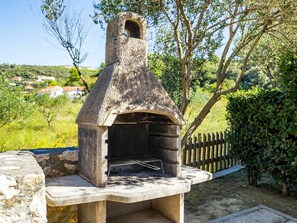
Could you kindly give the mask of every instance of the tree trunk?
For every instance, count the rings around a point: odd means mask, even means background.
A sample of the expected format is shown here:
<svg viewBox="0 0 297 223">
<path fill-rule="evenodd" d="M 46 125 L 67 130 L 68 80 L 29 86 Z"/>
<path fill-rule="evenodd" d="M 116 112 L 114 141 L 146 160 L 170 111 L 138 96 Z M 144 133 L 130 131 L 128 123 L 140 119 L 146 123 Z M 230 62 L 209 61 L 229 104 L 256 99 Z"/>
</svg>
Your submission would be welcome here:
<svg viewBox="0 0 297 223">
<path fill-rule="evenodd" d="M 73 64 L 77 71 L 79 76 L 83 83 L 88 93 L 90 92 L 90 89 L 87 83 L 83 77 L 79 68 L 79 66 L 77 66 L 74 62 Z"/>
<path fill-rule="evenodd" d="M 195 119 L 191 124 L 189 128 L 184 135 L 181 142 L 181 147 L 184 148 L 184 147 L 191 136 L 197 128 L 199 126 L 210 111 L 210 110 L 216 102 L 220 99 L 220 95 L 219 95 L 216 93 L 214 93 L 211 98 L 210 98 L 206 104 L 202 109 L 198 115 Z"/>
<path fill-rule="evenodd" d="M 190 82 L 189 77 L 190 79 L 190 75 L 187 73 L 191 71 L 189 71 L 187 66 L 186 63 L 182 62 L 181 64 L 182 74 L 182 91 L 183 93 L 182 102 L 180 106 L 180 112 L 184 115 L 188 106 L 190 101 L 189 97 L 190 93 L 189 92 L 190 88 L 189 84 Z"/>
<path fill-rule="evenodd" d="M 284 196 L 288 196 L 289 194 L 289 186 L 287 177 L 287 173 L 285 171 L 283 174 L 282 192 L 283 197 Z"/>
</svg>

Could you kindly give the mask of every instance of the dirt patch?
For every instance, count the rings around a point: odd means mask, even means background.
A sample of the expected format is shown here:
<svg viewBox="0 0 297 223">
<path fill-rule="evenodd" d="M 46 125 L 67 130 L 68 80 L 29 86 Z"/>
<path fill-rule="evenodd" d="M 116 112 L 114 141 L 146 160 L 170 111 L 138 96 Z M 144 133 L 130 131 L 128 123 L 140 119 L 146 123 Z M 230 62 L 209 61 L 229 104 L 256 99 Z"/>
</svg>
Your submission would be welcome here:
<svg viewBox="0 0 297 223">
<path fill-rule="evenodd" d="M 290 197 L 285 197 L 276 192 L 273 186 L 271 178 L 268 176 L 264 176 L 260 182 L 258 187 L 248 186 L 244 170 L 232 174 L 200 184 L 192 186 L 191 192 L 185 195 L 185 223 L 201 223 L 224 216 L 231 213 L 256 206 L 261 204 L 297 218 L 297 191 L 294 190 Z"/>
</svg>

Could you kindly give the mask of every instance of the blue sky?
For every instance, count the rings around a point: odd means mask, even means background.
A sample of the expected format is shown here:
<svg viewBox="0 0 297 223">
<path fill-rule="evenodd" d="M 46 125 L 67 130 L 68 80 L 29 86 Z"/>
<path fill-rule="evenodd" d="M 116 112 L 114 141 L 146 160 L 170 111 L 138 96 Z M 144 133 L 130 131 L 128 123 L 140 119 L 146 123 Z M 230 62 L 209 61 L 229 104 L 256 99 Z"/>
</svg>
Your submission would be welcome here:
<svg viewBox="0 0 297 223">
<path fill-rule="evenodd" d="M 39 10 L 41 0 L 1 0 L 0 9 L 0 64 L 4 63 L 15 64 L 46 65 L 71 65 L 72 62 L 66 51 L 61 48 L 55 40 L 47 34 L 42 25 L 42 22 Z M 84 47 L 84 51 L 90 53 L 82 66 L 88 66 L 97 67 L 104 61 L 105 49 L 105 32 L 101 29 L 99 25 L 95 25 L 89 17 L 93 12 L 92 0 L 69 0 L 72 7 L 76 12 L 80 12 L 82 9 L 82 16 L 87 25 L 90 29 Z"/>
</svg>

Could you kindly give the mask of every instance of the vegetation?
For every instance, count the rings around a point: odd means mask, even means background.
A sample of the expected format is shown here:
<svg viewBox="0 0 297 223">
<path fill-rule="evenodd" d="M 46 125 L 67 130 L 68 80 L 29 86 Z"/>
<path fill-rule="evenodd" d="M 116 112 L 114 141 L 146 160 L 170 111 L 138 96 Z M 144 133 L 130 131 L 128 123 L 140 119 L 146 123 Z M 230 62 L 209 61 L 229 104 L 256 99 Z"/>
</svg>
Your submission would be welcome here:
<svg viewBox="0 0 297 223">
<path fill-rule="evenodd" d="M 0 64 L 0 74 L 4 74 L 9 78 L 16 76 L 23 77 L 21 78 L 28 79 L 37 79 L 37 75 L 51 76 L 55 77 L 62 85 L 64 84 L 66 80 L 70 75 L 70 68 L 63 66 L 49 66 L 27 65 L 5 64 Z M 99 70 L 95 69 L 81 68 L 82 72 L 86 75 L 84 76 L 90 76 L 90 77 L 98 75 Z"/>
<path fill-rule="evenodd" d="M 69 103 L 63 105 L 64 109 L 57 117 L 53 124 L 51 128 L 49 128 L 43 116 L 39 111 L 35 110 L 32 113 L 25 123 L 19 123 L 15 122 L 0 128 L 0 152 L 12 150 L 19 150 L 41 148 L 51 148 L 64 147 L 77 146 L 77 125 L 75 121 L 77 114 L 82 104 L 80 103 Z"/>
<path fill-rule="evenodd" d="M 37 96 L 35 100 L 37 106 L 37 110 L 41 113 L 46 121 L 47 121 L 48 127 L 51 127 L 52 122 L 57 118 L 58 114 L 64 110 L 65 109 L 64 105 L 68 102 L 70 101 L 69 97 L 63 95 L 53 98 L 48 94 L 44 94 Z"/>
<path fill-rule="evenodd" d="M 195 136 L 199 133 L 205 133 L 225 131 L 227 127 L 226 114 L 226 108 L 227 102 L 228 102 L 226 98 L 222 98 L 217 104 L 212 107 L 208 115 L 205 119 L 203 123 L 199 126 L 194 133 Z M 189 127 L 189 123 L 191 123 L 196 116 L 203 107 L 205 103 L 211 96 L 211 92 L 206 91 L 199 89 L 201 90 L 197 90 L 192 96 L 191 99 L 192 103 L 191 103 L 187 112 L 184 116 L 185 119 L 187 123 L 183 128 L 182 130 L 182 134 L 184 134 Z"/>
<path fill-rule="evenodd" d="M 227 108 L 228 114 L 228 120 L 230 124 L 229 131 L 229 141 L 231 145 L 231 150 L 234 156 L 241 160 L 246 167 L 248 172 L 249 183 L 255 185 L 264 171 L 269 172 L 274 178 L 277 184 L 282 186 L 283 194 L 287 194 L 291 185 L 297 178 L 297 129 L 296 125 L 297 121 L 296 110 L 297 105 L 291 94 L 288 94 L 279 90 L 263 90 L 259 91 L 255 90 L 247 93 L 243 92 L 230 96 Z"/>
<path fill-rule="evenodd" d="M 278 82 L 274 82 L 281 88 L 270 90 L 254 90 L 247 92 L 240 92 L 229 97 L 229 102 L 227 106 L 229 127 L 229 141 L 231 145 L 233 154 L 246 165 L 248 172 L 249 184 L 256 184 L 264 170 L 272 175 L 277 185 L 281 185 L 283 194 L 287 194 L 292 184 L 297 178 L 297 117 L 296 113 L 297 107 L 296 91 L 297 87 L 297 59 L 295 51 L 285 51 L 279 62 Z"/>
<path fill-rule="evenodd" d="M 249 174 L 249 183 L 256 184 L 263 171 L 267 171 L 273 176 L 276 183 L 282 187 L 282 193 L 287 194 L 292 184 L 297 178 L 297 117 L 296 113 L 297 107 L 296 91 L 297 83 L 297 58 L 295 52 L 286 51 L 281 58 L 279 68 L 279 89 L 242 92 L 231 96 L 227 107 L 228 113 L 227 117 L 230 124 L 229 133 L 229 140 L 231 144 L 234 155 L 246 164 Z"/>
<path fill-rule="evenodd" d="M 3 75 L 1 76 L 0 77 L 0 128 L 13 122 L 19 122 L 23 121 L 29 116 L 30 112 L 30 106 L 28 107 L 22 100 L 20 96 L 20 90 L 10 86 L 9 86 L 8 82 L 4 75 Z"/>
<path fill-rule="evenodd" d="M 82 21 L 80 13 L 74 13 L 70 14 L 66 5 L 65 4 L 64 0 L 42 0 L 41 11 L 44 18 L 44 22 L 43 24 L 48 34 L 55 38 L 58 43 L 66 50 L 71 59 L 79 77 L 83 83 L 87 92 L 91 92 L 90 91 L 89 85 L 83 76 L 80 68 L 80 64 L 86 59 L 88 54 L 83 52 L 82 48 L 84 43 L 87 36 L 86 27 Z"/>
<path fill-rule="evenodd" d="M 68 81 L 69 84 L 75 84 L 75 74 L 72 69 L 62 66 L 44 66 L 18 65 L 0 64 L 0 123 L 2 126 L 0 129 L 0 151 L 21 149 L 65 147 L 66 146 L 77 146 L 77 126 L 75 123 L 76 116 L 82 104 L 81 99 L 70 102 L 70 99 L 63 97 L 53 99 L 46 95 L 37 96 L 38 90 L 47 86 L 53 86 L 57 85 L 62 86 Z M 98 74 L 98 70 L 82 68 L 89 79 L 90 83 L 95 81 Z M 57 77 L 57 80 L 38 82 L 36 80 L 38 75 Z M 24 90 L 25 83 L 29 81 L 33 81 L 34 90 L 29 91 Z M 22 77 L 22 80 L 14 81 L 11 79 L 14 77 Z M 83 85 L 80 81 L 76 84 Z"/>
</svg>

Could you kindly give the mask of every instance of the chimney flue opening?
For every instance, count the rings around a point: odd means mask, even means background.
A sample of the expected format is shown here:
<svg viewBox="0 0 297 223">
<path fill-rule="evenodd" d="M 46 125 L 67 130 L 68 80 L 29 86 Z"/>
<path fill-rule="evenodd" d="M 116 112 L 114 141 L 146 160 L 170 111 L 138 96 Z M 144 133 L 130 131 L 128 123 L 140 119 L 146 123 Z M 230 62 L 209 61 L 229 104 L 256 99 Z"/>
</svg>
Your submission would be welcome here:
<svg viewBox="0 0 297 223">
<path fill-rule="evenodd" d="M 140 33 L 140 28 L 138 23 L 130 20 L 128 20 L 125 22 L 125 26 L 124 35 L 128 37 L 136 38 L 140 39 L 141 38 Z"/>
</svg>

